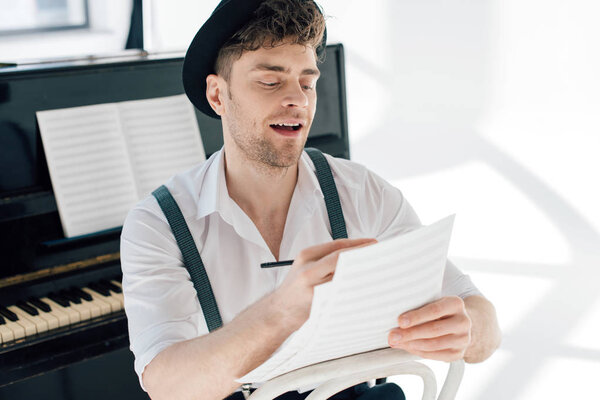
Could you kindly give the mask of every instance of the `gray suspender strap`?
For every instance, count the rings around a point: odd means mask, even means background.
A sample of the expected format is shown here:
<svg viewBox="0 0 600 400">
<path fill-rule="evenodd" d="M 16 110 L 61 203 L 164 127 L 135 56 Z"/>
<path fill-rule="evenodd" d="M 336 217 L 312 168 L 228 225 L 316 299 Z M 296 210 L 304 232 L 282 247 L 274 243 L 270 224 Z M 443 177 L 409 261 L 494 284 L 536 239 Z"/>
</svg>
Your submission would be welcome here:
<svg viewBox="0 0 600 400">
<path fill-rule="evenodd" d="M 222 326 L 222 321 L 205 268 L 184 218 L 179 207 L 167 188 L 163 185 L 151 193 L 157 200 L 172 230 L 183 257 L 184 264 L 189 272 L 201 306 L 209 331 L 212 331 Z"/>
<path fill-rule="evenodd" d="M 222 326 L 222 321 L 205 268 L 184 218 L 179 207 L 167 188 L 163 185 L 152 193 L 165 215 L 174 235 L 183 257 L 184 264 L 188 271 L 197 293 L 208 328 L 210 332 Z M 333 239 L 347 238 L 347 232 L 339 197 L 330 167 L 325 157 L 319 150 L 312 148 L 306 148 L 305 150 L 312 160 L 315 166 L 317 178 L 324 196 Z"/>
<path fill-rule="evenodd" d="M 324 196 L 333 239 L 348 238 L 344 217 L 337 190 L 330 167 L 324 155 L 320 150 L 313 148 L 306 148 L 305 150 L 315 165 L 317 178 Z"/>
</svg>

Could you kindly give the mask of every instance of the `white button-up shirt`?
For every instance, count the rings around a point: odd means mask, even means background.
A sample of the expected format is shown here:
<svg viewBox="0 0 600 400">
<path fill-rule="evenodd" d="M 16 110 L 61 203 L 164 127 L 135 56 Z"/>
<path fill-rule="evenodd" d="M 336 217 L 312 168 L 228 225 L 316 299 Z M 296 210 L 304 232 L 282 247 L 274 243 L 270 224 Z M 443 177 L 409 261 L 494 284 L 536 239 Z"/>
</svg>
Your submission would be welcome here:
<svg viewBox="0 0 600 400">
<path fill-rule="evenodd" d="M 207 334 L 208 330 L 194 287 L 182 260 L 182 256 L 165 216 L 153 196 L 147 196 L 130 211 L 124 224 L 121 237 L 121 259 L 125 305 L 129 326 L 130 347 L 135 356 L 135 369 L 140 379 L 145 366 L 160 352 L 171 344 Z M 165 184 L 180 207 L 202 259 L 224 324 L 232 320 L 236 315 L 281 284 L 290 267 L 262 269 L 260 263 L 276 261 L 255 225 L 239 206 L 229 197 L 225 177 L 223 149 L 212 155 L 207 161 L 173 177 Z M 421 226 L 417 215 L 400 191 L 363 166 L 353 162 L 326 155 L 337 186 L 349 238 L 376 238 L 380 241 Z M 280 248 L 280 260 L 292 260 L 304 248 L 333 240 L 324 200 L 312 162 L 304 152 L 298 164 L 298 178 L 289 209 Z M 467 276 L 462 274 L 452 263 L 447 262 L 441 295 L 456 295 L 464 297 L 479 293 Z"/>
</svg>

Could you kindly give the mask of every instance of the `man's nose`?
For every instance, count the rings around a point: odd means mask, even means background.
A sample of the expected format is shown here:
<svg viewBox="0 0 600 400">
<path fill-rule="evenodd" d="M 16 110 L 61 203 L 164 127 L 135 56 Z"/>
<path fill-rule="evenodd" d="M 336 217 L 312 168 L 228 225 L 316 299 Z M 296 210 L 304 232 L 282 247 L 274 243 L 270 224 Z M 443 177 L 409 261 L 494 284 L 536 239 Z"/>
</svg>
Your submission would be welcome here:
<svg viewBox="0 0 600 400">
<path fill-rule="evenodd" d="M 286 88 L 285 94 L 282 101 L 282 106 L 287 107 L 298 107 L 303 108 L 309 106 L 309 99 L 307 95 L 300 84 L 301 83 L 295 82 L 297 83 L 290 83 Z"/>
</svg>

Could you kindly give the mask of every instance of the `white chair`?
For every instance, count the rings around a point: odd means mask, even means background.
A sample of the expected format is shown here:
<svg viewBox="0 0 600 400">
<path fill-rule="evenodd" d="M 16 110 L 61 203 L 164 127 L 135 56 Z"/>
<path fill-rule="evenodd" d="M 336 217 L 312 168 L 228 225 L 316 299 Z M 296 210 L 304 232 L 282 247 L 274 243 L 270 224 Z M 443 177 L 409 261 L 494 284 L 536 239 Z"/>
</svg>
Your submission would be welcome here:
<svg viewBox="0 0 600 400">
<path fill-rule="evenodd" d="M 424 364 L 419 362 L 420 358 L 398 349 L 387 348 L 359 354 L 315 364 L 293 371 L 270 380 L 249 396 L 249 400 L 271 400 L 288 391 L 297 390 L 302 387 L 318 386 L 305 400 L 323 400 L 348 387 L 367 381 L 379 378 L 405 374 L 418 376 L 422 378 L 424 385 L 422 400 L 435 400 L 437 391 L 436 379 L 432 370 Z M 444 383 L 437 400 L 453 400 L 459 388 L 464 371 L 464 361 L 451 362 Z"/>
</svg>

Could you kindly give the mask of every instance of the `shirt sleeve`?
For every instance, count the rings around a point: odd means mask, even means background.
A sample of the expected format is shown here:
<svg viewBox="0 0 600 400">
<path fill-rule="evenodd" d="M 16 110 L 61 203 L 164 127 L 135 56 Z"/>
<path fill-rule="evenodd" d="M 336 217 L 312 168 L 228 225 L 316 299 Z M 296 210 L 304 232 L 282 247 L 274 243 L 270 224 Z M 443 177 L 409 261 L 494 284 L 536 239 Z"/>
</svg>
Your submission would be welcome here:
<svg viewBox="0 0 600 400">
<path fill-rule="evenodd" d="M 373 190 L 380 194 L 377 207 L 382 216 L 375 236 L 379 241 L 387 239 L 400 234 L 408 232 L 422 226 L 421 222 L 414 209 L 399 190 L 372 172 L 369 172 L 369 176 L 367 180 L 367 186 Z M 458 296 L 464 298 L 474 295 L 481 295 L 481 293 L 472 282 L 469 276 L 464 274 L 449 260 L 447 260 L 442 285 L 442 296 Z"/>
<path fill-rule="evenodd" d="M 128 320 L 130 348 L 135 357 L 134 367 L 143 389 L 142 374 L 144 369 L 156 355 L 172 344 L 193 338 L 208 333 L 191 279 L 182 261 L 182 256 L 170 228 L 155 199 L 150 197 L 130 211 L 124 224 L 121 236 L 121 264 L 123 275 L 124 305 Z"/>
</svg>

